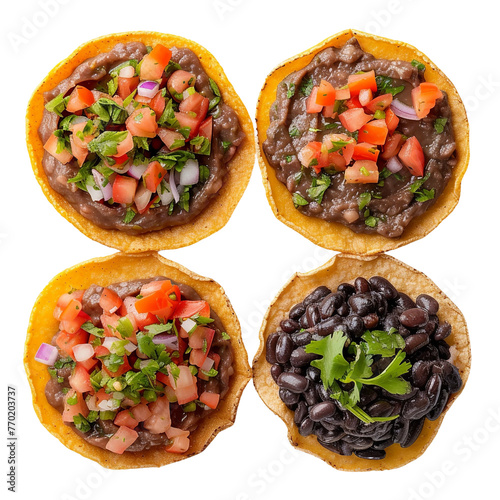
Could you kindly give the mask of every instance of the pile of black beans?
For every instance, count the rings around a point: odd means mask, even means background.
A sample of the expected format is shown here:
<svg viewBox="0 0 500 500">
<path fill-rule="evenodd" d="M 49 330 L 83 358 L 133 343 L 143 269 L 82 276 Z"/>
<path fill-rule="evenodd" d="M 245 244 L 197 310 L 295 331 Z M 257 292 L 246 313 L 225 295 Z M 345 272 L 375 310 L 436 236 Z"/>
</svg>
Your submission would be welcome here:
<svg viewBox="0 0 500 500">
<path fill-rule="evenodd" d="M 279 329 L 268 337 L 266 345 L 266 359 L 271 365 L 271 375 L 279 387 L 279 397 L 295 415 L 295 422 L 302 436 L 314 434 L 321 445 L 340 455 L 354 455 L 366 459 L 383 459 L 386 454 L 385 449 L 396 442 L 403 448 L 411 446 L 417 439 L 423 427 L 425 419 L 436 420 L 445 407 L 450 395 L 461 388 L 462 382 L 458 369 L 450 362 L 450 349 L 445 339 L 451 334 L 451 325 L 445 321 L 440 323 L 437 314 L 440 305 L 433 297 L 421 293 L 414 302 L 408 295 L 398 291 L 385 277 L 373 276 L 368 280 L 359 276 L 353 284 L 341 283 L 334 292 L 325 286 L 318 287 L 301 302 L 291 308 L 287 318 L 282 320 Z M 389 330 L 395 328 L 405 341 L 406 360 L 411 361 L 412 367 L 403 377 L 411 383 L 412 391 L 405 395 L 393 395 L 376 386 L 363 386 L 358 406 L 372 417 L 398 416 L 395 420 L 365 424 L 330 396 L 331 392 L 324 387 L 320 378 L 320 370 L 309 364 L 319 355 L 306 353 L 305 346 L 313 340 L 317 340 L 336 331 L 342 331 L 352 340 L 357 342 L 366 330 Z M 374 376 L 383 371 L 393 358 L 374 356 L 372 367 Z M 347 383 L 342 389 L 350 390 Z M 346 349 L 344 355 L 349 359 Z"/>
</svg>

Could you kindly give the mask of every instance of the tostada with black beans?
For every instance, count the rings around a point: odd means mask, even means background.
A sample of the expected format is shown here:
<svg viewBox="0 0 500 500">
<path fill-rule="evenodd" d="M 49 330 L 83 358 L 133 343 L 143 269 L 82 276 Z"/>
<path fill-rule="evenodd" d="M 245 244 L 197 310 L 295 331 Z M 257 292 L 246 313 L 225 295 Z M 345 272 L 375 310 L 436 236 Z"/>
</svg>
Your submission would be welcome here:
<svg viewBox="0 0 500 500">
<path fill-rule="evenodd" d="M 456 90 L 443 73 L 424 55 L 408 45 L 361 33 L 346 31 L 284 63 L 269 76 L 262 90 L 257 111 L 261 166 L 270 202 L 278 218 L 322 246 L 352 253 L 375 253 L 393 248 L 424 236 L 449 214 L 458 201 L 461 180 L 468 164 L 468 128 L 465 110 Z"/>
<path fill-rule="evenodd" d="M 88 236 L 125 251 L 135 251 L 179 247 L 201 239 L 224 225 L 246 187 L 252 169 L 254 151 L 251 122 L 243 105 L 213 56 L 195 43 L 175 36 L 152 33 L 131 33 L 104 37 L 85 44 L 52 71 L 35 92 L 28 109 L 28 147 L 36 175 L 46 195 L 59 211 Z"/>
<path fill-rule="evenodd" d="M 224 292 L 215 282 L 198 276 L 154 254 L 135 256 L 119 254 L 111 257 L 87 262 L 60 274 L 42 293 L 33 311 L 26 345 L 25 364 L 32 389 L 35 408 L 42 423 L 68 447 L 108 468 L 125 468 L 159 466 L 196 454 L 203 450 L 218 432 L 233 424 L 240 395 L 249 378 L 250 373 L 236 318 Z"/>
<path fill-rule="evenodd" d="M 470 349 L 466 323 L 457 307 L 424 275 L 386 255 L 375 258 L 350 256 L 341 254 L 317 270 L 294 278 L 284 287 L 269 309 L 261 330 L 261 347 L 254 361 L 254 383 L 263 401 L 286 422 L 292 444 L 323 459 L 335 468 L 346 470 L 385 470 L 402 466 L 421 455 L 435 436 L 446 412 L 465 386 L 470 368 Z"/>
</svg>

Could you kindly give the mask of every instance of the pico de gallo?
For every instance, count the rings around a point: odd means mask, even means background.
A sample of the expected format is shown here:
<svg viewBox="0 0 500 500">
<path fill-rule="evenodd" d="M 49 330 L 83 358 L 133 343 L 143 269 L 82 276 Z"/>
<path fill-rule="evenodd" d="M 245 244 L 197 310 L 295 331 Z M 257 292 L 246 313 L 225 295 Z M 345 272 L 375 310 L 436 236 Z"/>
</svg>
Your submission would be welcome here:
<svg viewBox="0 0 500 500">
<path fill-rule="evenodd" d="M 73 290 L 60 296 L 54 310 L 54 318 L 59 321 L 59 330 L 52 344 L 42 343 L 34 358 L 47 365 L 51 378 L 46 388 L 47 400 L 62 412 L 62 420 L 89 442 L 117 454 L 139 451 L 162 445 L 170 453 L 185 453 L 190 447 L 190 434 L 196 427 L 199 420 L 217 408 L 227 389 L 228 380 L 232 372 L 232 356 L 229 337 L 205 300 L 186 300 L 182 291 L 190 288 L 163 278 L 135 283 L 130 287 L 112 285 L 104 288 L 93 286 L 86 290 Z"/>
<path fill-rule="evenodd" d="M 278 179 L 288 187 L 296 208 L 306 215 L 342 223 L 357 232 L 378 233 L 388 237 L 399 237 L 411 220 L 425 211 L 442 192 L 456 162 L 451 113 L 446 94 L 434 83 L 425 81 L 425 65 L 418 61 L 379 60 L 362 50 L 354 37 L 340 49 L 329 47 L 318 54 L 308 66 L 287 76 L 278 86 L 276 101 L 270 111 L 270 125 L 263 148 L 269 163 L 275 168 Z"/>
<path fill-rule="evenodd" d="M 45 151 L 59 163 L 57 175 L 50 176 L 55 167 L 43 167 L 48 171 L 52 185 L 65 196 L 79 212 L 102 227 L 132 232 L 145 232 L 185 222 L 200 211 L 215 193 L 214 186 L 222 186 L 216 180 L 226 172 L 222 167 L 230 161 L 243 137 L 233 110 L 224 104 L 217 82 L 207 76 L 195 55 L 187 49 L 168 48 L 161 44 L 150 47 L 133 43 L 129 59 L 120 52 L 109 52 L 98 79 L 89 79 L 95 64 L 90 60 L 78 68 L 73 81 L 61 87 L 61 91 L 44 105 L 48 113 L 57 115 L 57 125 L 43 143 Z M 220 132 L 223 119 L 230 119 L 234 139 Z M 185 70 L 179 62 L 186 54 L 195 61 Z M 76 197 L 74 192 L 83 192 L 89 205 L 103 205 L 83 208 L 82 197 Z M 61 176 L 66 177 L 66 186 L 59 186 Z"/>
</svg>

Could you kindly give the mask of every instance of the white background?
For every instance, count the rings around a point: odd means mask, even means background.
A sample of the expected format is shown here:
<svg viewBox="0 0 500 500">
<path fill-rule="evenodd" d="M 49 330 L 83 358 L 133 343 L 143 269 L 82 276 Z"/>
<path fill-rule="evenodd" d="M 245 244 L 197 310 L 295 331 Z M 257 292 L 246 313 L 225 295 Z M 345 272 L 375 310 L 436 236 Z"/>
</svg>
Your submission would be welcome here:
<svg viewBox="0 0 500 500">
<path fill-rule="evenodd" d="M 498 451 L 500 431 L 500 397 L 498 391 L 498 327 L 499 261 L 496 247 L 498 227 L 498 111 L 500 100 L 500 68 L 498 64 L 498 25 L 492 2 L 382 0 L 349 2 L 321 2 L 254 0 L 107 1 L 29 0 L 4 3 L 2 15 L 2 83 L 0 124 L 2 141 L 0 243 L 2 274 L 0 300 L 3 322 L 2 397 L 5 402 L 8 383 L 18 387 L 18 498 L 50 499 L 166 498 L 175 494 L 177 498 L 270 499 L 284 494 L 291 498 L 371 497 L 398 500 L 482 498 L 490 490 L 489 498 L 498 498 Z M 267 74 L 283 60 L 348 27 L 407 41 L 426 53 L 454 82 L 468 109 L 471 131 L 471 159 L 458 208 L 430 235 L 391 254 L 429 275 L 457 304 L 467 317 L 473 349 L 473 367 L 467 387 L 446 417 L 437 437 L 423 457 L 399 470 L 379 473 L 349 473 L 336 471 L 318 459 L 295 451 L 287 441 L 285 425 L 263 405 L 251 382 L 243 394 L 235 426 L 221 433 L 204 453 L 188 460 L 160 469 L 109 471 L 67 449 L 41 426 L 34 412 L 22 364 L 23 344 L 31 308 L 39 292 L 55 274 L 79 262 L 115 252 L 88 239 L 61 217 L 44 197 L 32 173 L 24 141 L 24 112 L 31 93 L 49 70 L 83 42 L 108 33 L 137 30 L 153 30 L 173 33 L 198 41 L 216 56 L 253 117 L 259 90 Z M 311 270 L 329 259 L 333 253 L 317 247 L 276 220 L 267 204 L 259 170 L 255 167 L 249 187 L 226 228 L 190 247 L 161 254 L 221 283 L 240 318 L 250 361 L 258 348 L 258 331 L 266 306 L 293 272 Z M 7 447 L 1 444 L 2 495 L 6 491 Z"/>
</svg>

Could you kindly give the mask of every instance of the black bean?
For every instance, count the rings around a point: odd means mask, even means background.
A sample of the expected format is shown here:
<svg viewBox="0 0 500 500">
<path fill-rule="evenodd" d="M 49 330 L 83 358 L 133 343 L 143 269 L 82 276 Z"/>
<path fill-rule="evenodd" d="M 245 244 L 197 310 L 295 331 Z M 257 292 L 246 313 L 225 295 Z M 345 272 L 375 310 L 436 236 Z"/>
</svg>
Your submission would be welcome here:
<svg viewBox="0 0 500 500">
<path fill-rule="evenodd" d="M 370 313 L 368 314 L 362 318 L 363 320 L 364 325 L 366 329 L 375 329 L 378 324 L 379 320 L 378 314 L 374 313 Z"/>
<path fill-rule="evenodd" d="M 378 392 L 374 389 L 368 386 L 363 386 L 360 393 L 360 404 L 361 406 L 365 406 L 374 401 L 378 398 Z"/>
<path fill-rule="evenodd" d="M 348 335 L 352 338 L 358 338 L 364 333 L 365 329 L 365 324 L 363 320 L 359 315 L 355 314 L 351 314 L 345 318 L 344 323 L 346 326 Z"/>
<path fill-rule="evenodd" d="M 276 358 L 277 362 L 283 364 L 288 362 L 290 358 L 291 353 L 293 350 L 294 346 L 290 336 L 286 333 L 282 332 L 277 340 L 276 349 Z"/>
<path fill-rule="evenodd" d="M 361 294 L 369 292 L 371 289 L 370 284 L 365 278 L 361 277 L 357 277 L 354 282 L 354 285 L 356 293 Z"/>
<path fill-rule="evenodd" d="M 311 327 L 317 324 L 321 321 L 321 316 L 319 310 L 319 308 L 317 304 L 311 304 L 307 306 L 305 315 L 306 315 L 309 327 Z"/>
<path fill-rule="evenodd" d="M 415 420 L 419 419 L 425 415 L 429 409 L 430 405 L 430 401 L 427 395 L 424 391 L 419 391 L 416 395 L 405 403 L 401 414 L 401 416 L 410 420 Z"/>
<path fill-rule="evenodd" d="M 388 447 L 394 444 L 394 440 L 389 436 L 388 438 L 381 440 L 376 441 L 373 445 L 371 449 L 378 450 L 384 450 Z"/>
<path fill-rule="evenodd" d="M 414 353 L 411 358 L 413 363 L 419 360 L 428 361 L 434 361 L 439 358 L 439 352 L 437 348 L 433 345 L 429 343 Z"/>
<path fill-rule="evenodd" d="M 349 297 L 348 303 L 351 308 L 353 312 L 361 316 L 364 316 L 375 311 L 375 305 L 373 300 L 370 295 L 365 294 L 361 295 L 357 294 Z"/>
<path fill-rule="evenodd" d="M 419 328 L 414 332 L 417 333 L 424 333 L 430 336 L 433 334 L 436 326 L 434 322 L 433 321 L 429 321 L 423 326 Z"/>
<path fill-rule="evenodd" d="M 305 418 L 307 417 L 308 413 L 308 409 L 306 403 L 303 401 L 299 401 L 296 409 L 294 413 L 294 421 L 296 425 L 300 425 Z"/>
<path fill-rule="evenodd" d="M 278 378 L 280 374 L 281 374 L 283 370 L 281 365 L 277 364 L 274 364 L 271 368 L 271 375 L 274 381 L 277 383 Z"/>
<path fill-rule="evenodd" d="M 321 425 L 326 429 L 330 431 L 337 430 L 342 430 L 339 426 L 339 422 L 335 421 L 330 421 L 331 417 L 329 417 L 320 421 Z"/>
<path fill-rule="evenodd" d="M 320 382 L 321 383 L 317 383 L 316 388 L 317 388 L 317 392 L 321 400 L 326 401 L 331 401 L 330 393 L 331 392 L 324 388 L 324 387 L 322 383 Z"/>
<path fill-rule="evenodd" d="M 338 315 L 342 317 L 346 317 L 349 314 L 350 310 L 349 306 L 345 301 L 337 310 Z"/>
<path fill-rule="evenodd" d="M 436 315 L 439 309 L 439 303 L 432 297 L 426 294 L 420 294 L 416 299 L 416 303 L 417 307 L 421 308 L 427 311 L 431 315 Z"/>
<path fill-rule="evenodd" d="M 393 427 L 393 439 L 394 443 L 401 443 L 405 442 L 408 436 L 409 430 L 410 421 L 407 419 L 402 417 L 398 417 L 394 422 Z"/>
<path fill-rule="evenodd" d="M 313 332 L 320 336 L 326 336 L 331 334 L 335 331 L 338 330 L 340 325 L 343 324 L 343 318 L 336 315 L 322 321 L 313 328 Z"/>
<path fill-rule="evenodd" d="M 326 444 L 330 444 L 336 442 L 340 440 L 345 436 L 346 436 L 345 432 L 341 429 L 326 429 L 318 432 L 317 431 L 318 441 Z"/>
<path fill-rule="evenodd" d="M 432 367 L 432 363 L 428 361 L 422 361 L 420 360 L 413 364 L 412 369 L 412 375 L 413 385 L 419 388 L 423 389 L 428 381 L 431 371 Z"/>
<path fill-rule="evenodd" d="M 381 293 L 374 291 L 372 293 L 371 291 L 371 296 L 375 304 L 375 312 L 381 317 L 385 317 L 387 313 L 388 309 L 388 303 L 384 296 Z"/>
<path fill-rule="evenodd" d="M 297 367 L 303 367 L 310 364 L 314 360 L 322 357 L 313 353 L 307 353 L 303 347 L 299 347 L 292 351 L 290 358 L 290 362 L 292 366 Z"/>
<path fill-rule="evenodd" d="M 392 328 L 399 330 L 400 326 L 399 315 L 394 313 L 389 313 L 386 317 L 382 319 L 382 324 L 384 331 L 388 331 Z"/>
<path fill-rule="evenodd" d="M 305 307 L 302 303 L 298 303 L 291 308 L 289 312 L 289 318 L 291 319 L 298 320 L 305 312 Z"/>
<path fill-rule="evenodd" d="M 415 396 L 419 389 L 416 387 L 412 387 L 412 388 L 409 393 L 405 394 L 395 394 L 389 393 L 386 391 L 382 389 L 381 392 L 382 396 L 387 397 L 389 397 L 394 400 L 399 401 L 405 401 Z"/>
<path fill-rule="evenodd" d="M 325 297 L 319 304 L 319 309 L 322 320 L 331 317 L 335 313 L 336 307 L 337 297 L 332 293 Z"/>
<path fill-rule="evenodd" d="M 428 411 L 432 410 L 437 403 L 438 402 L 442 387 L 442 380 L 440 374 L 433 374 L 429 379 L 425 387 L 426 392 L 430 402 L 430 405 Z"/>
<path fill-rule="evenodd" d="M 300 329 L 299 323 L 296 320 L 292 319 L 285 319 L 281 321 L 280 326 L 283 331 L 287 333 L 292 333 Z"/>
<path fill-rule="evenodd" d="M 354 286 L 348 283 L 341 283 L 337 288 L 338 291 L 343 293 L 346 299 L 351 295 L 355 293 L 355 289 Z"/>
<path fill-rule="evenodd" d="M 309 416 L 313 421 L 318 422 L 324 418 L 332 416 L 336 413 L 337 409 L 336 404 L 332 401 L 323 401 L 309 408 Z"/>
<path fill-rule="evenodd" d="M 318 382 L 320 379 L 321 372 L 318 368 L 311 366 L 307 368 L 306 373 L 306 377 L 310 379 L 310 380 L 314 382 Z"/>
<path fill-rule="evenodd" d="M 268 363 L 273 364 L 277 362 L 276 357 L 276 345 L 280 334 L 276 332 L 275 332 L 270 335 L 269 336 L 266 342 L 266 359 Z"/>
<path fill-rule="evenodd" d="M 462 384 L 462 380 L 459 372 L 457 368 L 452 364 L 445 360 L 441 360 L 434 363 L 432 368 L 432 372 L 435 373 L 440 374 L 444 383 L 445 383 L 451 393 L 456 392 L 461 388 Z"/>
<path fill-rule="evenodd" d="M 409 427 L 409 431 L 405 441 L 400 444 L 402 448 L 406 448 L 412 445 L 416 441 L 420 434 L 422 430 L 425 420 L 425 418 L 421 418 L 420 420 L 415 420 L 411 421 Z"/>
<path fill-rule="evenodd" d="M 343 441 L 339 441 L 340 445 L 340 454 L 344 456 L 348 456 L 352 455 L 353 450 L 351 446 L 347 443 L 342 440 Z"/>
<path fill-rule="evenodd" d="M 436 342 L 436 344 L 435 344 L 437 348 L 439 353 L 439 357 L 444 360 L 448 360 L 451 356 L 450 349 L 449 345 L 443 340 Z"/>
<path fill-rule="evenodd" d="M 440 416 L 444 409 L 448 401 L 449 397 L 449 393 L 446 389 L 442 388 L 438 401 L 434 407 L 427 415 L 427 419 L 431 421 L 436 420 Z"/>
<path fill-rule="evenodd" d="M 292 334 L 291 333 L 291 338 L 294 344 L 298 346 L 303 346 L 311 342 L 312 336 L 311 332 L 307 331 L 301 331 L 303 332 L 299 332 Z"/>
<path fill-rule="evenodd" d="M 405 338 L 405 351 L 409 356 L 413 354 L 418 350 L 425 346 L 429 343 L 429 336 L 425 334 L 422 333 L 410 335 Z"/>
<path fill-rule="evenodd" d="M 394 406 L 386 400 L 378 400 L 369 406 L 366 411 L 370 416 L 375 417 L 386 417 L 390 416 L 393 412 Z"/>
<path fill-rule="evenodd" d="M 400 325 L 398 329 L 398 333 L 404 338 L 408 337 L 411 333 L 411 331 L 402 325 Z M 399 322 L 399 317 L 398 320 Z"/>
<path fill-rule="evenodd" d="M 414 307 L 416 308 L 409 309 L 403 312 L 400 316 L 400 323 L 409 328 L 413 328 L 420 327 L 424 325 L 428 322 L 429 317 L 427 311 Z"/>
<path fill-rule="evenodd" d="M 322 446 L 328 450 L 340 455 L 342 454 L 341 444 L 341 441 L 337 441 L 332 443 L 327 443 L 323 442 L 319 439 L 318 441 Z"/>
<path fill-rule="evenodd" d="M 344 413 L 343 418 L 343 426 L 346 431 L 355 431 L 360 423 L 360 420 L 350 412 L 348 411 Z"/>
<path fill-rule="evenodd" d="M 403 310 L 412 309 L 410 308 L 415 308 L 416 306 L 415 302 L 407 295 L 402 292 L 399 292 L 399 295 L 396 300 L 396 304 Z"/>
<path fill-rule="evenodd" d="M 303 436 L 307 436 L 311 434 L 312 434 L 314 427 L 314 422 L 308 417 L 306 417 L 302 422 L 299 427 L 299 433 Z"/>
<path fill-rule="evenodd" d="M 312 406 L 321 401 L 321 400 L 318 394 L 317 387 L 314 383 L 310 383 L 308 388 L 303 394 L 303 396 L 308 406 Z"/>
<path fill-rule="evenodd" d="M 451 333 L 451 325 L 447 322 L 445 321 L 437 326 L 436 330 L 434 334 L 434 338 L 436 341 L 440 341 L 446 339 Z"/>
<path fill-rule="evenodd" d="M 371 278 L 370 277 L 369 282 L 373 290 L 380 292 L 387 300 L 395 300 L 398 296 L 398 292 L 396 288 L 386 279 L 379 276 L 375 276 Z"/>
<path fill-rule="evenodd" d="M 325 286 L 320 286 L 308 295 L 306 297 L 303 301 L 303 305 L 308 306 L 308 305 L 319 301 L 327 295 L 331 293 L 330 289 L 329 289 Z"/>
<path fill-rule="evenodd" d="M 308 388 L 309 384 L 309 380 L 306 378 L 304 376 L 289 372 L 284 372 L 279 376 L 277 384 L 281 387 L 287 389 L 295 393 L 303 393 Z"/>
<path fill-rule="evenodd" d="M 300 398 L 300 394 L 296 393 L 293 392 L 285 388 L 281 387 L 279 390 L 279 396 L 283 402 L 287 405 L 292 405 L 298 402 Z"/>
<path fill-rule="evenodd" d="M 357 450 L 355 451 L 355 455 L 359 458 L 371 460 L 380 460 L 385 458 L 386 454 L 385 450 L 377 450 L 373 448 L 367 448 L 369 449 L 361 450 Z"/>
</svg>

